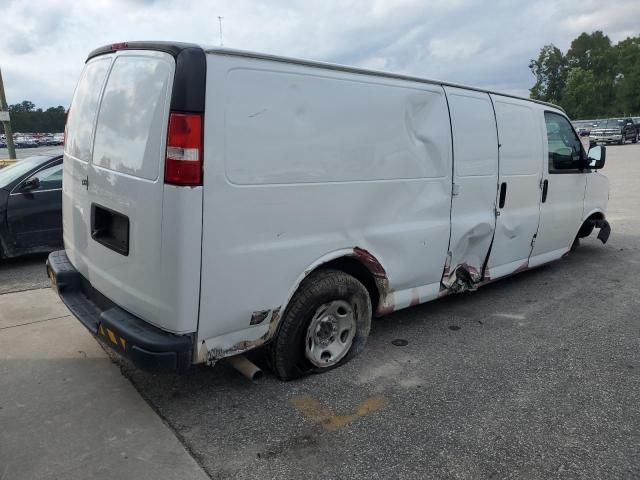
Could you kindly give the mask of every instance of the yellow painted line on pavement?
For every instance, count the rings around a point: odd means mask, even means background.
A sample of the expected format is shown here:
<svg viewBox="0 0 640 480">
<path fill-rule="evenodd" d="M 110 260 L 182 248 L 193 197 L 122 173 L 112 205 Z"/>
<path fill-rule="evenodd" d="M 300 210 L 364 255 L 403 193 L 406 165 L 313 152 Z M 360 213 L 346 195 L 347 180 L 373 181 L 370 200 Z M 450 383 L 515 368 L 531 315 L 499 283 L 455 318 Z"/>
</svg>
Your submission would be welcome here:
<svg viewBox="0 0 640 480">
<path fill-rule="evenodd" d="M 379 410 L 388 404 L 388 400 L 385 397 L 380 395 L 371 397 L 359 404 L 354 413 L 346 414 L 336 414 L 328 408 L 323 406 L 319 401 L 310 395 L 305 394 L 301 395 L 297 395 L 289 399 L 290 403 L 308 420 L 321 425 L 328 431 L 334 431 L 343 427 L 362 417 Z"/>
</svg>

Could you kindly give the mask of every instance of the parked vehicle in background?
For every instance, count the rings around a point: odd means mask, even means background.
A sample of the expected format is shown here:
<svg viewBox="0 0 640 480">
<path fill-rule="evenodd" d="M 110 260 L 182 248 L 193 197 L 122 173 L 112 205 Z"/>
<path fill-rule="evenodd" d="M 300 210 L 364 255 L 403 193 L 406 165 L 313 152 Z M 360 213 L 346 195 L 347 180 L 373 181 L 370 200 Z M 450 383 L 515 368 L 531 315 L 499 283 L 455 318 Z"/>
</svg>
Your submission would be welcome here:
<svg viewBox="0 0 640 480">
<path fill-rule="evenodd" d="M 572 123 L 575 129 L 579 136 L 588 136 L 591 130 L 598 121 L 599 120 L 574 120 Z"/>
<path fill-rule="evenodd" d="M 573 124 L 575 129 L 579 136 L 588 136 L 590 132 L 591 127 L 586 124 L 577 122 Z"/>
<path fill-rule="evenodd" d="M 617 143 L 621 145 L 629 141 L 636 143 L 638 139 L 638 130 L 632 118 L 629 117 L 625 118 L 613 118 L 602 120 L 592 129 L 589 138 L 592 143 Z"/>
<path fill-rule="evenodd" d="M 16 148 L 36 148 L 39 146 L 36 140 L 30 137 L 23 136 L 19 136 L 14 139 L 14 144 Z"/>
<path fill-rule="evenodd" d="M 12 165 L 0 169 L 0 258 L 13 257 L 30 253 L 51 251 L 62 246 L 62 156 L 35 156 L 20 160 Z"/>
<path fill-rule="evenodd" d="M 605 243 L 611 230 L 605 219 L 609 181 L 596 170 L 604 166 L 606 147 L 597 146 L 586 153 L 563 110 L 551 104 L 429 80 L 261 54 L 185 44 L 136 42 L 103 47 L 91 53 L 78 83 L 68 118 L 64 158 L 63 214 L 65 250 L 51 253 L 46 266 L 54 287 L 73 314 L 94 334 L 142 368 L 184 371 L 193 363 L 210 363 L 265 345 L 276 376 L 284 380 L 335 368 L 357 355 L 366 343 L 373 317 L 448 295 L 473 289 L 495 280 L 562 258 L 579 239 L 598 227 Z"/>
</svg>

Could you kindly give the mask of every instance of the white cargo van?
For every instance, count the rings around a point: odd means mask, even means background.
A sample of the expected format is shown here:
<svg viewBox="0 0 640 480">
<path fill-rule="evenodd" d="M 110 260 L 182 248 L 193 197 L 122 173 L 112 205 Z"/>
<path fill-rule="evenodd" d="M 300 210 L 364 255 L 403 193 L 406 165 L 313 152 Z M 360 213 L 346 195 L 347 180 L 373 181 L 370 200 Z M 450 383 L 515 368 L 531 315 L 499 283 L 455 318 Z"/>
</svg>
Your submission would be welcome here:
<svg viewBox="0 0 640 480">
<path fill-rule="evenodd" d="M 64 251 L 52 253 L 46 265 L 53 284 L 68 307 L 91 332 L 144 368 L 183 371 L 195 363 L 210 363 L 265 345 L 275 373 L 283 380 L 330 369 L 352 359 L 365 345 L 373 318 L 457 292 L 474 289 L 489 282 L 563 257 L 577 240 L 599 227 L 603 243 L 611 231 L 604 217 L 608 198 L 608 179 L 595 171 L 604 165 L 605 149 L 597 145 L 586 154 L 565 113 L 557 106 L 477 89 L 399 75 L 232 50 L 171 43 L 137 42 L 106 46 L 90 53 L 74 95 L 66 129 L 63 190 Z"/>
</svg>

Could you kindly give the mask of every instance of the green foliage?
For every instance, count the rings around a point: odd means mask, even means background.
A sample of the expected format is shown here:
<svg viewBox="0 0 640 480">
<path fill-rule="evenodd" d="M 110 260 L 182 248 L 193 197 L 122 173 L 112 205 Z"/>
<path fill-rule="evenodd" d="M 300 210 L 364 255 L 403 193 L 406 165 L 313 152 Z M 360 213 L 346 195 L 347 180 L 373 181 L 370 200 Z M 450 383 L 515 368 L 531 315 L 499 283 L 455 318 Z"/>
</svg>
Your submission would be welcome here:
<svg viewBox="0 0 640 480">
<path fill-rule="evenodd" d="M 530 90 L 531 98 L 543 100 L 555 103 L 559 102 L 566 82 L 567 66 L 567 62 L 561 50 L 552 44 L 543 47 L 537 60 L 531 60 L 529 67 L 536 78 L 536 83 Z"/>
<path fill-rule="evenodd" d="M 529 66 L 537 81 L 530 90 L 531 98 L 547 101 L 561 105 L 571 118 L 597 118 L 621 115 L 640 114 L 640 37 L 630 37 L 614 45 L 602 31 L 596 31 L 589 34 L 583 33 L 573 40 L 565 56 L 556 46 L 546 44 L 541 50 L 537 60 L 532 60 Z"/>
<path fill-rule="evenodd" d="M 570 69 L 568 73 L 566 86 L 562 98 L 562 105 L 572 118 L 587 118 L 592 117 L 592 106 L 584 103 L 584 98 L 594 98 L 596 93 L 596 84 L 594 76 L 590 70 L 586 70 L 581 67 L 577 66 Z"/>
<path fill-rule="evenodd" d="M 44 111 L 40 108 L 36 109 L 32 102 L 26 100 L 18 104 L 9 105 L 9 109 L 12 128 L 14 132 L 25 133 L 45 132 L 52 133 L 61 132 L 64 130 L 65 116 L 65 108 L 62 106 L 48 108 Z M 0 132 L 4 131 L 0 122 Z"/>
</svg>

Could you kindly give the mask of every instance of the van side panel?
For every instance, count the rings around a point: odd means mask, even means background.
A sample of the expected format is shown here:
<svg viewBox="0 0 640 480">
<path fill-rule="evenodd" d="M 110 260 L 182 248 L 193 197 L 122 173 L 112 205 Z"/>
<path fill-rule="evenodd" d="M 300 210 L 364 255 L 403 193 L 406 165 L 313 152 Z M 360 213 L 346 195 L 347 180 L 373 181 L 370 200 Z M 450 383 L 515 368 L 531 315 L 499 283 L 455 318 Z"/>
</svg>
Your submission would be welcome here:
<svg viewBox="0 0 640 480">
<path fill-rule="evenodd" d="M 540 120 L 542 109 L 539 105 L 527 101 L 495 95 L 491 95 L 495 108 L 499 141 L 499 186 L 505 185 L 504 206 L 498 205 L 499 214 L 496 223 L 496 230 L 488 264 L 490 278 L 495 279 L 527 268 L 533 240 L 538 228 L 540 212 L 542 166 L 544 161 L 542 127 Z"/>
<path fill-rule="evenodd" d="M 442 87 L 249 58 L 212 54 L 208 55 L 205 136 L 203 254 L 201 309 L 198 337 L 222 356 L 241 340 L 252 341 L 268 333 L 269 321 L 283 310 L 298 281 L 319 258 L 331 258 L 334 252 L 353 252 L 356 246 L 371 253 L 384 269 L 388 280 L 384 307 L 388 310 L 436 297 L 448 246 L 451 184 L 451 137 L 445 96 Z"/>
<path fill-rule="evenodd" d="M 530 261 L 530 266 L 535 266 L 544 262 L 558 259 L 569 250 L 582 224 L 585 193 L 587 178 L 588 174 L 586 170 L 569 170 L 559 171 L 554 169 L 549 150 L 554 151 L 558 148 L 564 148 L 566 144 L 559 131 L 554 128 L 562 122 L 566 127 L 570 127 L 569 121 L 562 112 L 546 109 L 540 116 L 540 121 L 545 132 L 544 152 L 543 179 L 547 186 L 547 193 L 545 201 L 541 203 L 540 223 Z M 576 135 L 574 140 L 579 146 L 580 140 Z M 547 121 L 552 128 L 548 130 Z"/>
<path fill-rule="evenodd" d="M 488 94 L 474 91 L 445 87 L 450 110 L 453 138 L 455 194 L 452 199 L 451 226 L 451 235 L 448 266 L 443 275 L 443 286 L 454 291 L 461 291 L 473 287 L 483 279 L 483 269 L 493 238 L 496 219 L 495 213 L 498 178 L 498 147 L 496 122 L 492 104 Z"/>
</svg>

